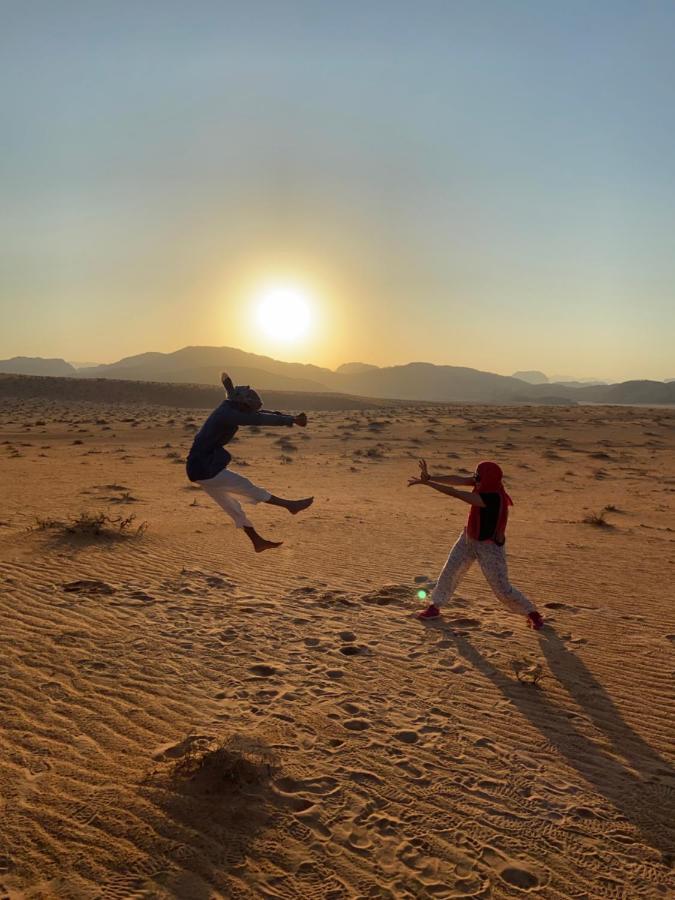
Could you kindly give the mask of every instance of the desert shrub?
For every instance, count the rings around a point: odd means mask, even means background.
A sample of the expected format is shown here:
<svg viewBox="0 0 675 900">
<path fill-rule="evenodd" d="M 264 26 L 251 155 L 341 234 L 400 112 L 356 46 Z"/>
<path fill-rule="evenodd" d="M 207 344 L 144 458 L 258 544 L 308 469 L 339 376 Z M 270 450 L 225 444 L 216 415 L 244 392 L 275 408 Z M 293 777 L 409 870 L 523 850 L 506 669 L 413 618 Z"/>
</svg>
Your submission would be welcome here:
<svg viewBox="0 0 675 900">
<path fill-rule="evenodd" d="M 279 769 L 279 758 L 272 748 L 259 739 L 239 734 L 218 740 L 214 739 L 186 740 L 186 751 L 180 758 L 158 768 L 149 776 L 149 780 L 162 779 L 175 790 L 186 790 L 200 794 L 223 794 L 239 788 L 266 783 Z"/>
<path fill-rule="evenodd" d="M 29 530 L 44 531 L 55 531 L 65 535 L 72 534 L 93 537 L 141 537 L 149 527 L 146 521 L 136 524 L 136 515 L 114 517 L 102 512 L 95 513 L 84 511 L 78 515 L 65 520 L 45 518 L 37 518 L 35 526 L 30 526 Z"/>
<path fill-rule="evenodd" d="M 603 509 L 599 512 L 590 512 L 582 519 L 583 523 L 602 528 L 612 528 L 613 526 L 605 519 L 606 510 Z"/>
</svg>

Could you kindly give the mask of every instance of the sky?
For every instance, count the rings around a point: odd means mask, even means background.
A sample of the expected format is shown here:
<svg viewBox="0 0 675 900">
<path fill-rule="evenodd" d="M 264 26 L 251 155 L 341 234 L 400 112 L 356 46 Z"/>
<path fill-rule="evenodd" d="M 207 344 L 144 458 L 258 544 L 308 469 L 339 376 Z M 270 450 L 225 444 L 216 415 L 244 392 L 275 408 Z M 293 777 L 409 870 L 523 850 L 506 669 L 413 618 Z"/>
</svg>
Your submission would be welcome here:
<svg viewBox="0 0 675 900">
<path fill-rule="evenodd" d="M 675 3 L 659 2 L 520 0 L 267 0 L 180 0 L 1 1 L 0 51 L 0 358 L 22 355 L 104 362 L 151 350 L 168 352 L 189 345 L 231 346 L 284 359 L 334 367 L 349 360 L 388 365 L 419 361 L 466 366 L 506 374 L 525 369 L 610 380 L 675 378 Z M 308 332 L 291 340 L 262 330 L 255 313 L 264 290 L 290 286 L 304 297 L 312 315 Z"/>
</svg>

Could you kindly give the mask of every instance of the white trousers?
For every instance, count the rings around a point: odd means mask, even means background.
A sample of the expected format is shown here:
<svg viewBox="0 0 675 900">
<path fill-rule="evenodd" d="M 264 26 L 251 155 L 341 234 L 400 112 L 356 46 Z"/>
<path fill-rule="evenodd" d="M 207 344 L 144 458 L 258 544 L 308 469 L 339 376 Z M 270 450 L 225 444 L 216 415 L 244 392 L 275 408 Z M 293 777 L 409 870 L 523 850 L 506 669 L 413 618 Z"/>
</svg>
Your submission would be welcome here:
<svg viewBox="0 0 675 900">
<path fill-rule="evenodd" d="M 462 578 L 475 561 L 477 561 L 488 583 L 497 597 L 510 612 L 526 615 L 535 609 L 533 604 L 517 589 L 510 584 L 504 546 L 499 546 L 491 541 L 478 541 L 469 537 L 464 530 L 451 550 L 431 596 L 431 602 L 438 607 L 443 606 L 452 596 Z"/>
<path fill-rule="evenodd" d="M 197 482 L 222 509 L 231 517 L 238 528 L 253 527 L 241 506 L 235 495 L 243 498 L 245 502 L 256 503 L 268 501 L 272 495 L 266 490 L 255 485 L 248 479 L 228 469 L 224 469 L 213 478 Z"/>
</svg>

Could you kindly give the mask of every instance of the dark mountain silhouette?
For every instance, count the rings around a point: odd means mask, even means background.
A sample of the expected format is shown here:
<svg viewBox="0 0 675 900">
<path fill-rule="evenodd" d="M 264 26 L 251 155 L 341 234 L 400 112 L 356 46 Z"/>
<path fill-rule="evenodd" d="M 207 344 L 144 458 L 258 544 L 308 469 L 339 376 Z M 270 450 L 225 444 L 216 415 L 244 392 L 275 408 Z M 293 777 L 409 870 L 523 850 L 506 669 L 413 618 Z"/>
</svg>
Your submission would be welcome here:
<svg viewBox="0 0 675 900">
<path fill-rule="evenodd" d="M 0 360 L 0 373 L 53 376 L 69 376 L 74 375 L 78 372 L 74 367 L 62 359 L 49 359 L 18 356 L 10 359 Z"/>
<path fill-rule="evenodd" d="M 531 384 L 537 384 L 548 383 L 549 381 L 548 377 L 542 372 L 538 370 L 528 370 L 524 371 L 519 371 L 514 373 L 512 377 L 513 377 Z"/>
<path fill-rule="evenodd" d="M 358 362 L 350 362 L 352 363 L 341 364 L 335 371 L 339 374 L 353 375 L 380 368 L 374 365 Z"/>
<path fill-rule="evenodd" d="M 25 399 L 47 399 L 63 402 L 67 401 L 119 404 L 139 404 L 202 410 L 212 408 L 224 400 L 225 394 L 221 386 L 108 379 L 86 379 L 0 374 L 0 398 Z M 268 408 L 303 411 L 355 410 L 378 408 L 387 409 L 402 406 L 401 402 L 377 398 L 355 397 L 332 392 L 317 393 L 269 390 L 264 392 L 264 400 Z"/>
<path fill-rule="evenodd" d="M 515 402 L 568 403 L 578 402 L 675 404 L 675 383 L 648 381 L 633 381 L 611 385 L 598 384 L 590 385 L 550 383 L 532 384 L 520 379 L 463 367 L 418 362 L 382 368 L 361 363 L 346 364 L 336 371 L 312 365 L 286 362 L 228 347 L 187 347 L 172 353 L 150 352 L 126 358 L 111 364 L 76 370 L 61 360 L 31 360 L 28 374 L 58 374 L 53 371 L 35 371 L 38 365 L 59 364 L 67 369 L 58 373 L 85 378 L 100 378 L 133 381 L 192 384 L 219 385 L 221 371 L 228 370 L 236 383 L 249 383 L 265 391 L 275 390 L 324 394 L 330 392 L 373 398 L 413 401 L 507 403 Z"/>
<path fill-rule="evenodd" d="M 227 347 L 187 347 L 171 353 L 150 352 L 122 359 L 114 363 L 78 370 L 78 377 L 108 378 L 183 383 L 219 384 L 221 371 L 232 369 L 236 382 L 254 384 L 262 389 L 278 389 L 298 391 L 326 391 L 325 377 L 333 374 L 330 370 L 311 365 L 281 362 L 270 358 Z"/>
<path fill-rule="evenodd" d="M 263 390 L 276 389 L 319 392 L 329 391 L 381 398 L 436 401 L 463 400 L 485 402 L 507 402 L 514 399 L 528 399 L 528 384 L 515 379 L 464 367 L 438 366 L 428 363 L 411 363 L 407 365 L 381 368 L 365 364 L 349 365 L 336 372 L 316 366 L 285 362 L 227 347 L 188 347 L 171 353 L 147 353 L 123 359 L 115 363 L 78 371 L 78 377 L 88 377 L 171 382 L 215 384 L 219 382 L 221 370 L 230 370 L 237 383 L 250 383 Z"/>
<path fill-rule="evenodd" d="M 630 404 L 675 404 L 675 383 L 666 383 L 658 381 L 642 380 L 634 380 L 621 383 L 606 385 L 595 385 L 576 387 L 560 384 L 540 386 L 550 392 L 553 387 L 556 394 L 583 402 Z"/>
<path fill-rule="evenodd" d="M 380 368 L 351 375 L 334 374 L 331 384 L 344 392 L 410 400 L 449 401 L 507 402 L 530 397 L 532 386 L 516 379 L 465 367 L 439 366 L 422 362 L 414 362 L 406 365 Z"/>
</svg>

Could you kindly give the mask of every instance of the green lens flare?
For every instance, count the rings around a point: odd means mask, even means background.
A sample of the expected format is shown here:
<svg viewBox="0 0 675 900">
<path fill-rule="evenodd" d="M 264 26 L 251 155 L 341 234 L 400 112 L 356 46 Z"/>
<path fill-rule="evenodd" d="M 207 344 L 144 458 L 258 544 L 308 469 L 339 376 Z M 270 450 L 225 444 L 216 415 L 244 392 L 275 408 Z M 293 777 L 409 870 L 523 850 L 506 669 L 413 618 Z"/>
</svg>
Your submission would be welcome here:
<svg viewBox="0 0 675 900">
<path fill-rule="evenodd" d="M 422 589 L 420 589 L 417 593 L 417 598 L 421 600 L 422 600 L 426 599 L 427 595 L 426 591 Z"/>
</svg>

